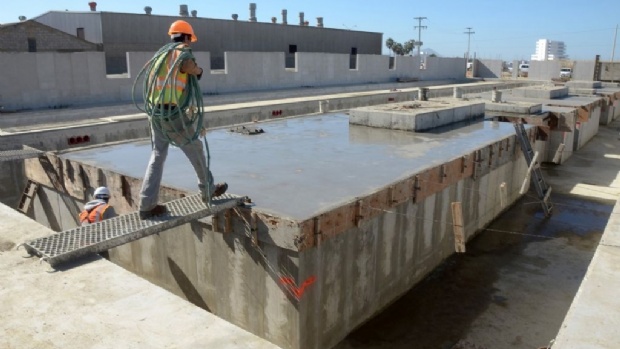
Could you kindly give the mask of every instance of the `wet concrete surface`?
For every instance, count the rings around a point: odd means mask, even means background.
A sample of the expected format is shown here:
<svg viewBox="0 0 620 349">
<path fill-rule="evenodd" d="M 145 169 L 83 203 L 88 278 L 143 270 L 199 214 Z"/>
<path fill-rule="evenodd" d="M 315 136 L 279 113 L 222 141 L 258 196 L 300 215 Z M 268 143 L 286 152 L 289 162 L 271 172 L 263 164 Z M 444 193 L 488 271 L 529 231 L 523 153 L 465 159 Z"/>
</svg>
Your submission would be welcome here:
<svg viewBox="0 0 620 349">
<path fill-rule="evenodd" d="M 468 243 L 466 253 L 452 256 L 413 289 L 382 312 L 349 335 L 336 349 L 427 349 L 495 349 L 500 348 L 531 349 L 545 346 L 555 337 L 585 274 L 612 210 L 614 202 L 597 202 L 562 194 L 551 195 L 555 205 L 553 215 L 545 220 L 541 206 L 532 193 L 528 193 L 487 228 Z"/>
<path fill-rule="evenodd" d="M 227 181 L 230 193 L 249 196 L 259 210 L 298 219 L 305 219 L 315 214 L 342 204 L 427 168 L 452 160 L 489 144 L 514 135 L 514 127 L 508 123 L 478 122 L 434 130 L 428 133 L 416 133 L 350 125 L 346 114 L 337 113 L 299 118 L 293 118 L 254 124 L 266 132 L 258 135 L 244 135 L 223 129 L 212 130 L 207 135 L 211 158 L 211 167 L 216 182 Z M 67 158 L 139 178 L 143 177 L 150 154 L 151 143 L 147 140 L 67 153 Z M 189 162 L 179 149 L 171 148 L 166 161 L 162 184 L 192 192 L 197 191 L 197 178 Z"/>
</svg>

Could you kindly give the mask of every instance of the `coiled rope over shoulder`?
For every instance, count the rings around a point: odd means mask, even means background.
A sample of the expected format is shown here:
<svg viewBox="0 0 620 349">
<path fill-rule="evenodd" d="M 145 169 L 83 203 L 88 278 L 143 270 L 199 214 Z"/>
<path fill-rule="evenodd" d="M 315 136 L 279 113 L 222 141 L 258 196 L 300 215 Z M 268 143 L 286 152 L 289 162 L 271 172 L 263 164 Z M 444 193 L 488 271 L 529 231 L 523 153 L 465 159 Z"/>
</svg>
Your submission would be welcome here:
<svg viewBox="0 0 620 349">
<path fill-rule="evenodd" d="M 187 59 L 195 59 L 188 46 L 178 43 L 169 43 L 158 50 L 155 54 L 145 65 L 139 73 L 133 85 L 132 94 L 134 103 L 138 109 L 146 113 L 152 126 L 162 132 L 170 143 L 179 147 L 190 143 L 199 138 L 203 125 L 204 118 L 202 93 L 196 76 L 188 74 L 182 97 L 178 101 L 174 92 L 168 94 L 155 90 L 161 72 L 166 72 L 164 81 L 158 83 L 170 91 L 177 91 L 177 77 L 180 71 L 181 64 Z M 135 95 L 137 83 L 143 78 L 143 93 L 144 103 L 141 107 L 136 101 Z M 166 57 L 171 57 L 175 49 L 177 54 L 173 62 L 167 62 Z M 182 122 L 173 122 L 180 118 Z M 167 95 L 170 100 L 164 100 Z M 177 105 L 173 109 L 171 105 Z"/>
<path fill-rule="evenodd" d="M 137 108 L 148 115 L 149 121 L 153 129 L 161 132 L 169 143 L 177 147 L 181 147 L 198 139 L 202 134 L 207 156 L 207 170 L 210 166 L 210 156 L 208 144 L 204 132 L 203 97 L 196 75 L 187 74 L 187 80 L 184 86 L 177 86 L 181 66 L 186 59 L 195 60 L 190 48 L 182 43 L 174 42 L 166 45 L 159 49 L 154 55 L 144 66 L 135 79 L 132 89 L 132 99 Z M 144 103 L 140 106 L 136 100 L 136 87 L 142 78 L 142 88 Z M 181 98 L 177 99 L 177 88 L 184 89 Z M 210 198 L 210 188 L 207 184 L 208 198 Z M 205 183 L 209 184 L 209 178 L 205 178 Z M 165 71 L 165 79 L 161 79 Z"/>
</svg>

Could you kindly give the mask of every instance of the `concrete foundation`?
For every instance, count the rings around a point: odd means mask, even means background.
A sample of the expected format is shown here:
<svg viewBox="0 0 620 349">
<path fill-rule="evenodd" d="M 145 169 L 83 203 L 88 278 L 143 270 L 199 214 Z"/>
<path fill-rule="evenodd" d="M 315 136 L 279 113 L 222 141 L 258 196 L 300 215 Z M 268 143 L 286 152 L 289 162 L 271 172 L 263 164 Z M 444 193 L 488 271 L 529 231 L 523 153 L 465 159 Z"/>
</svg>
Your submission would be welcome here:
<svg viewBox="0 0 620 349">
<path fill-rule="evenodd" d="M 348 333 L 411 287 L 454 251 L 456 242 L 462 239 L 452 229 L 451 202 L 462 202 L 464 222 L 464 241 L 470 238 L 519 197 L 518 192 L 527 166 L 521 155 L 511 124 L 483 122 L 439 134 L 427 133 L 423 135 L 352 125 L 344 115 L 326 115 L 310 118 L 290 119 L 261 124 L 266 133 L 258 136 L 245 136 L 221 130 L 209 133 L 212 163 L 216 180 L 227 180 L 231 192 L 250 196 L 256 204 L 251 211 L 240 209 L 137 241 L 108 252 L 113 261 L 205 309 L 284 348 L 331 348 Z M 62 189 L 75 205 L 87 199 L 95 183 L 104 183 L 115 190 L 111 201 L 120 213 L 136 209 L 138 191 L 151 147 L 147 141 L 64 154 L 60 158 L 50 157 L 52 166 L 62 179 Z M 160 200 L 168 200 L 196 190 L 192 171 L 178 150 L 170 149 Z M 53 210 L 60 228 L 65 229 L 72 225 L 70 205 L 54 194 L 57 190 L 38 160 L 26 160 L 26 175 L 48 187 L 44 191 Z M 36 204 L 33 215 L 43 215 L 42 206 Z"/>
<path fill-rule="evenodd" d="M 577 116 L 574 122 L 570 120 L 573 113 L 566 109 L 560 111 L 560 117 L 564 116 L 565 123 L 561 124 L 567 128 L 560 128 L 560 132 L 564 132 L 569 130 L 574 133 L 573 138 L 573 144 L 565 144 L 566 148 L 571 148 L 576 151 L 585 145 L 598 131 L 603 103 L 603 98 L 595 96 L 590 97 L 582 96 L 572 96 L 564 98 L 552 99 L 540 99 L 516 97 L 512 94 L 505 94 L 508 101 L 517 102 L 537 102 L 543 104 L 543 111 L 550 107 L 563 107 L 573 109 Z"/>
<path fill-rule="evenodd" d="M 349 113 L 350 117 L 349 122 L 355 125 L 359 125 L 406 131 L 421 132 L 442 126 L 483 117 L 484 115 L 484 103 L 464 101 L 456 99 L 438 99 L 430 101 L 425 101 L 421 100 L 413 102 L 353 109 Z"/>
<path fill-rule="evenodd" d="M 568 87 L 542 86 L 530 86 L 528 87 L 516 88 L 511 91 L 511 95 L 514 97 L 532 98 L 539 99 L 552 99 L 566 97 L 568 94 Z"/>
</svg>

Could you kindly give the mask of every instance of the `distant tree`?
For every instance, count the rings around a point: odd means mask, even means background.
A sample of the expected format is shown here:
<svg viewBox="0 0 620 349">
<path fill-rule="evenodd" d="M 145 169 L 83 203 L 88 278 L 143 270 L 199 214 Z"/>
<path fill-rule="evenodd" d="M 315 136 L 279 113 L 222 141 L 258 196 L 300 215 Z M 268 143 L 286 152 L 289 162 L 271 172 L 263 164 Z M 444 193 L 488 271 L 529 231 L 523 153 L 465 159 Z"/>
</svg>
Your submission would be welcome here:
<svg viewBox="0 0 620 349">
<path fill-rule="evenodd" d="M 393 47 L 392 46 L 393 53 L 397 55 L 401 55 L 401 56 L 405 54 L 405 51 L 403 45 L 400 43 L 395 43 Z"/>
<path fill-rule="evenodd" d="M 393 39 L 391 38 L 389 38 L 387 39 L 385 44 L 388 49 L 388 50 L 392 52 L 393 51 L 393 47 L 395 43 Z"/>
<path fill-rule="evenodd" d="M 412 52 L 415 46 L 415 45 L 413 40 L 409 40 L 405 42 L 403 46 L 404 54 L 406 55 Z"/>
<path fill-rule="evenodd" d="M 429 57 L 436 57 L 438 56 L 434 53 L 433 52 L 430 56 L 429 54 Z"/>
</svg>

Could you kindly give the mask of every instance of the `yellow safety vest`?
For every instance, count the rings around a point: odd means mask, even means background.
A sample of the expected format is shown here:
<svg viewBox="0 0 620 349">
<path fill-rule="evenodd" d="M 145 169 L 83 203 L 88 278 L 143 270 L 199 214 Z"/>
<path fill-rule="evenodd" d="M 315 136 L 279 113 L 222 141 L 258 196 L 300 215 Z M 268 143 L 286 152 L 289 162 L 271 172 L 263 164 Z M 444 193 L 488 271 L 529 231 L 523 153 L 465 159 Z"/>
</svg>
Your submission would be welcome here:
<svg viewBox="0 0 620 349">
<path fill-rule="evenodd" d="M 184 97 L 184 93 L 188 78 L 188 74 L 184 73 L 181 73 L 178 67 L 175 68 L 172 66 L 181 52 L 185 44 L 181 44 L 169 53 L 170 54 L 160 56 L 155 65 L 160 65 L 160 70 L 157 73 L 155 86 L 150 95 L 149 98 L 150 103 L 173 105 L 177 105 L 181 104 Z M 174 69 L 171 75 L 171 80 L 166 84 L 166 77 L 171 69 Z M 159 64 L 165 59 L 164 65 Z M 174 80 L 174 86 L 169 82 Z"/>
</svg>

